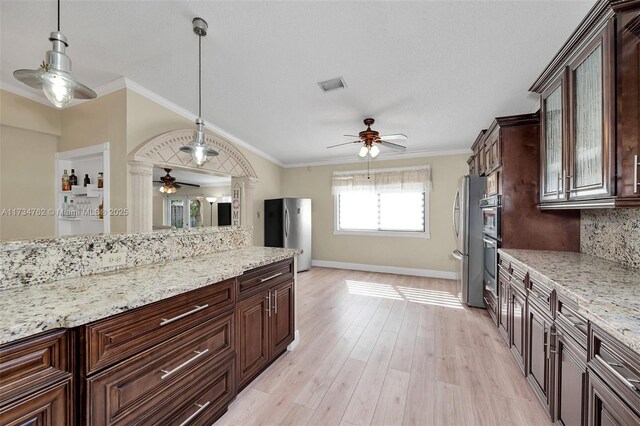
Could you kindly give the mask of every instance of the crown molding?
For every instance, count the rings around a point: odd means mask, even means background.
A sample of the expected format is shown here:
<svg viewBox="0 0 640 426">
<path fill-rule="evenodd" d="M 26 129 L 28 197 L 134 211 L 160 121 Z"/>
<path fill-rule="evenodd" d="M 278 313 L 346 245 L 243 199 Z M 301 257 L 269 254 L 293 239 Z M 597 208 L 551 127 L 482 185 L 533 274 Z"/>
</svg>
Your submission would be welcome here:
<svg viewBox="0 0 640 426">
<path fill-rule="evenodd" d="M 471 155 L 472 151 L 467 148 L 463 149 L 459 149 L 436 151 L 419 151 L 407 153 L 391 153 L 381 154 L 382 156 L 375 159 L 374 163 L 378 161 L 387 161 L 408 159 L 415 158 L 434 157 L 460 155 Z M 351 163 L 356 164 L 363 162 L 365 160 L 360 160 L 349 157 L 350 158 L 334 159 L 329 159 L 312 162 L 290 163 L 284 164 L 283 168 L 292 168 L 318 166 L 322 166 L 342 164 L 347 164 Z"/>
<path fill-rule="evenodd" d="M 138 83 L 126 77 L 122 77 L 111 82 L 96 88 L 96 92 L 101 96 L 126 88 L 191 121 L 195 121 L 197 115 L 154 92 Z M 262 151 L 229 132 L 217 126 L 210 120 L 203 116 L 206 124 L 205 128 L 216 135 L 246 149 L 263 158 L 281 167 L 285 167 L 283 162 Z"/>
</svg>

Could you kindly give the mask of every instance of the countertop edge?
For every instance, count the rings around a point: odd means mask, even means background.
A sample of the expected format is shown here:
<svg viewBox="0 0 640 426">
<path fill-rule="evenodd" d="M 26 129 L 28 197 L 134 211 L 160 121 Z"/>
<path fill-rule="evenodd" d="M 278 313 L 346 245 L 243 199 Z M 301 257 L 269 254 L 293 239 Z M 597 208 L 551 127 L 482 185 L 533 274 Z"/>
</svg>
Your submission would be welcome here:
<svg viewBox="0 0 640 426">
<path fill-rule="evenodd" d="M 592 322 L 597 326 L 608 333 L 626 347 L 640 355 L 640 342 L 626 335 L 608 322 L 592 312 L 590 308 L 591 302 L 581 297 L 561 284 L 559 284 L 551 277 L 545 275 L 508 252 L 508 249 L 499 249 L 498 253 L 511 262 L 517 264 L 520 268 L 528 270 L 536 279 L 552 289 L 554 289 L 562 295 L 571 299 L 576 305 L 580 314 L 584 316 L 588 321 Z"/>
<path fill-rule="evenodd" d="M 126 300 L 124 305 L 113 305 L 92 309 L 90 314 L 85 313 L 68 315 L 54 314 L 47 318 L 34 317 L 33 322 L 23 322 L 5 327 L 0 330 L 0 346 L 37 335 L 41 333 L 63 328 L 70 329 L 84 325 L 176 296 L 230 279 L 241 276 L 244 272 L 273 263 L 293 258 L 301 254 L 301 250 L 289 249 L 281 249 L 287 251 L 271 255 L 256 262 L 246 262 L 218 273 L 204 280 L 186 282 L 169 287 L 164 287 L 153 294 L 142 294 L 138 297 Z M 109 273 L 116 275 L 120 274 L 124 276 L 127 272 L 138 268 L 131 268 Z M 229 254 L 248 249 L 229 250 Z M 212 255 L 202 257 L 204 258 L 211 256 L 222 255 L 227 252 L 222 252 Z"/>
</svg>

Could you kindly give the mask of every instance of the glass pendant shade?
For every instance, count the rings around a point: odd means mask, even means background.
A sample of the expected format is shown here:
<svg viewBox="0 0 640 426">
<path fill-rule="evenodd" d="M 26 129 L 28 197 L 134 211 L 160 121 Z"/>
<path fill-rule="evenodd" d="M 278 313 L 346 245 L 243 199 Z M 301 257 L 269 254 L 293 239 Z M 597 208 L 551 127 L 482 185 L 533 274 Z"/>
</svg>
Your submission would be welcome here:
<svg viewBox="0 0 640 426">
<path fill-rule="evenodd" d="M 359 156 L 362 158 L 366 157 L 366 156 L 368 152 L 368 148 L 366 146 L 362 146 L 359 152 Z"/>
<path fill-rule="evenodd" d="M 51 104 L 58 108 L 61 108 L 69 104 L 74 98 L 83 99 L 92 99 L 97 97 L 96 93 L 86 86 L 78 82 L 73 75 L 71 71 L 71 61 L 64 51 L 68 45 L 66 37 L 58 31 L 51 33 L 49 39 L 53 45 L 53 49 L 47 52 L 45 59 L 40 69 L 31 70 L 29 69 L 23 69 L 14 71 L 14 77 L 23 83 L 33 88 L 41 89 Z"/>
<path fill-rule="evenodd" d="M 165 184 L 165 185 L 160 187 L 159 192 L 168 194 L 172 194 L 177 192 L 177 190 L 174 186 Z"/>
<path fill-rule="evenodd" d="M 378 147 L 375 145 L 374 145 L 370 148 L 369 152 L 371 157 L 373 158 L 377 157 L 380 151 Z"/>
<path fill-rule="evenodd" d="M 199 168 L 201 166 L 212 157 L 217 156 L 218 152 L 208 146 L 205 141 L 204 122 L 200 117 L 196 121 L 196 129 L 193 142 L 180 148 L 180 152 L 190 153 L 194 162 Z"/>
</svg>

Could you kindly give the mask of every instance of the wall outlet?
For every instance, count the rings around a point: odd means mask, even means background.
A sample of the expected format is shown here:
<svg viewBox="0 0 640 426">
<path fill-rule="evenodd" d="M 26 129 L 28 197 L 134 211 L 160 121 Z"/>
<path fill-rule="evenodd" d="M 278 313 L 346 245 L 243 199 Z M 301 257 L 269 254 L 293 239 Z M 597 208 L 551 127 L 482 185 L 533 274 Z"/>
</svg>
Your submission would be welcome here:
<svg viewBox="0 0 640 426">
<path fill-rule="evenodd" d="M 126 263 L 126 252 L 120 252 L 116 253 L 112 253 L 104 254 L 102 258 L 102 264 L 103 268 L 113 267 L 127 264 Z"/>
</svg>

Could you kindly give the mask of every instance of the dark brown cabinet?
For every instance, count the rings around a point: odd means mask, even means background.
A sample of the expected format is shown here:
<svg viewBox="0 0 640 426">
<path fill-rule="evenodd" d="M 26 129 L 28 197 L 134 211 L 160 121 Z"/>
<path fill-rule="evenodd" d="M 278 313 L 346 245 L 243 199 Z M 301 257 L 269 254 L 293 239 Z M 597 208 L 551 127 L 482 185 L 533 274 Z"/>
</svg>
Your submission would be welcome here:
<svg viewBox="0 0 640 426">
<path fill-rule="evenodd" d="M 640 29 L 640 4 L 636 1 L 623 1 L 617 2 L 602 0 L 596 4 L 529 90 L 540 95 L 542 130 L 540 137 L 540 207 L 544 209 L 557 209 L 609 207 L 628 207 L 640 205 L 640 194 L 638 183 L 640 143 Z"/>
<path fill-rule="evenodd" d="M 473 166 L 470 169 L 470 174 L 475 175 L 485 175 L 485 159 L 484 142 L 484 138 L 486 131 L 486 129 L 480 132 L 472 145 L 471 149 L 473 153 L 471 158 Z"/>
<path fill-rule="evenodd" d="M 597 376 L 598 375 L 589 369 L 588 376 L 588 426 L 635 426 L 640 425 L 640 415 L 629 408 L 619 396 Z"/>
<path fill-rule="evenodd" d="M 525 308 L 526 304 L 526 298 L 524 290 L 515 285 L 511 285 L 509 289 L 509 313 L 510 325 L 509 329 L 510 333 L 510 348 L 519 366 L 524 374 L 525 370 L 526 327 L 525 318 L 526 312 Z"/>
<path fill-rule="evenodd" d="M 509 346 L 510 342 L 509 334 L 510 330 L 509 309 L 509 288 L 510 284 L 508 279 L 503 274 L 499 274 L 498 301 L 498 328 L 500 333 Z"/>
<path fill-rule="evenodd" d="M 237 311 L 238 325 L 238 380 L 239 388 L 243 387 L 265 368 L 268 364 L 280 355 L 294 339 L 294 299 L 293 280 L 289 280 L 269 287 L 239 303 Z M 265 286 L 271 283 L 265 282 Z"/>
<path fill-rule="evenodd" d="M 587 384 L 586 349 L 578 345 L 563 328 L 557 326 L 556 335 L 556 347 L 554 409 L 556 422 L 565 426 L 579 426 L 586 423 L 586 398 Z"/>
<path fill-rule="evenodd" d="M 528 301 L 526 308 L 527 318 L 526 316 L 527 331 L 526 360 L 525 364 L 527 368 L 527 377 L 536 394 L 548 413 L 550 414 L 551 400 L 552 366 L 550 354 L 551 349 L 551 341 L 553 324 L 552 320 L 544 311 Z"/>
<path fill-rule="evenodd" d="M 70 378 L 65 381 L 58 383 L 34 393 L 8 406 L 0 407 L 0 423 L 4 426 L 32 425 L 43 426 L 54 426 L 73 425 L 72 387 Z"/>
<path fill-rule="evenodd" d="M 239 303 L 237 308 L 238 340 L 238 384 L 241 387 L 262 370 L 269 360 L 269 308 L 270 298 L 269 291 L 267 290 L 250 297 Z"/>
</svg>

